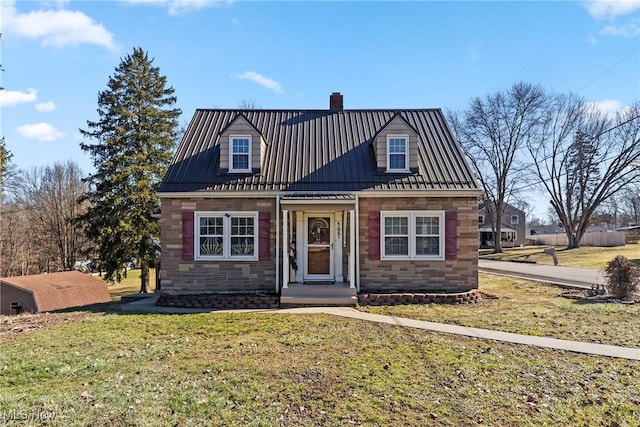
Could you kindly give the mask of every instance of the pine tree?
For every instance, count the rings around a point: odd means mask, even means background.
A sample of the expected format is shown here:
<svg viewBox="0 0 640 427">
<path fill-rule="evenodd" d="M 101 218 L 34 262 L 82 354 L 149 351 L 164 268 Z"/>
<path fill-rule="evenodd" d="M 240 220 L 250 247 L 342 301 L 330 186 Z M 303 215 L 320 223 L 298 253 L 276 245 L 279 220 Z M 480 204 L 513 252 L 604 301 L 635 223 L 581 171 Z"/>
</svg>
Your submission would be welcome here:
<svg viewBox="0 0 640 427">
<path fill-rule="evenodd" d="M 173 107 L 176 102 L 173 87 L 167 87 L 167 78 L 160 74 L 159 68 L 152 65 L 153 61 L 141 48 L 135 48 L 132 53 L 124 58 L 108 81 L 107 89 L 98 94 L 98 121 L 87 121 L 88 130 L 79 130 L 84 137 L 94 141 L 81 143 L 81 148 L 91 156 L 96 171 L 85 179 L 91 186 L 85 198 L 90 202 L 90 209 L 81 219 L 85 222 L 88 236 L 97 243 L 101 268 L 107 280 L 112 282 L 121 280 L 128 264 L 134 262 L 139 263 L 141 270 L 141 293 L 148 293 L 149 269 L 157 260 L 159 232 L 159 225 L 154 216 L 159 210 L 159 201 L 156 192 L 170 160 L 177 134 L 178 120 L 181 110 Z"/>
</svg>

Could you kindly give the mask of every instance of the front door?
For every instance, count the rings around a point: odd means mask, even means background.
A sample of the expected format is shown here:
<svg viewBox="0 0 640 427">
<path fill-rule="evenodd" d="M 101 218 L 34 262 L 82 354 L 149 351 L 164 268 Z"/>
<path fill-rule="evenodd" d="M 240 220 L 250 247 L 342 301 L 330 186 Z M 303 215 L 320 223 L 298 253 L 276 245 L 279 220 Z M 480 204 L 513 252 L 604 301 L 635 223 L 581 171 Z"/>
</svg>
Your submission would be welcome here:
<svg viewBox="0 0 640 427">
<path fill-rule="evenodd" d="M 319 215 L 305 215 L 306 238 L 305 245 L 305 280 L 333 280 L 333 264 L 332 217 Z"/>
</svg>

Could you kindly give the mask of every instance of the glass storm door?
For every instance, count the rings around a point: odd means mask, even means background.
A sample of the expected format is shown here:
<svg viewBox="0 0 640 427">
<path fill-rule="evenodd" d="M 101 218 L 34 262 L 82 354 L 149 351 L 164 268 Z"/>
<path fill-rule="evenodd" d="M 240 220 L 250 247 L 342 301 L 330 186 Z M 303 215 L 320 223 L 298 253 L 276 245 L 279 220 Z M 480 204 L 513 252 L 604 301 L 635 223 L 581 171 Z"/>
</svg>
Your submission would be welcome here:
<svg viewBox="0 0 640 427">
<path fill-rule="evenodd" d="M 332 278 L 332 242 L 331 217 L 317 216 L 308 216 L 306 219 L 306 271 L 305 278 L 313 280 L 328 279 Z"/>
</svg>

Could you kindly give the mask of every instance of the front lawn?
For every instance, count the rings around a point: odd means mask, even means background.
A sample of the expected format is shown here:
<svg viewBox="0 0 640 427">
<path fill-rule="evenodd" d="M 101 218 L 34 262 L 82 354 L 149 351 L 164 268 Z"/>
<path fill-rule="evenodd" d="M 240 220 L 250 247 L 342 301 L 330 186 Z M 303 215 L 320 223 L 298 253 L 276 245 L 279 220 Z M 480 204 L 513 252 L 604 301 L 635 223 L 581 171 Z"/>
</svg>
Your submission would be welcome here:
<svg viewBox="0 0 640 427">
<path fill-rule="evenodd" d="M 0 356 L 0 414 L 8 425 L 185 426 L 338 426 L 346 425 L 385 426 L 444 426 L 637 425 L 640 421 L 640 377 L 637 362 L 513 345 L 321 315 L 249 314 L 211 314 L 179 315 L 91 315 L 75 322 L 60 324 L 3 342 Z"/>
<path fill-rule="evenodd" d="M 591 268 L 600 270 L 605 269 L 608 263 L 618 255 L 622 255 L 629 259 L 640 267 L 640 243 L 636 243 L 618 247 L 585 247 L 569 250 L 563 247 L 556 247 L 556 253 L 559 261 L 559 265 L 573 267 Z M 523 247 L 504 249 L 504 252 L 500 254 L 492 254 L 490 249 L 481 249 L 479 253 L 482 258 L 510 261 L 514 260 L 518 261 L 527 260 L 542 264 L 553 265 L 553 261 L 552 257 L 544 253 L 545 246 L 528 246 Z"/>
<path fill-rule="evenodd" d="M 638 334 L 638 323 L 640 316 L 640 304 L 596 303 L 587 303 L 562 297 L 563 288 L 519 279 L 480 273 L 480 291 L 495 297 L 495 299 L 485 297 L 482 303 L 474 305 L 451 306 L 434 304 L 422 305 L 378 306 L 380 307 L 366 306 L 359 309 L 374 313 L 482 328 L 499 330 L 508 332 L 580 341 L 635 347 L 640 347 L 640 334 Z"/>
</svg>

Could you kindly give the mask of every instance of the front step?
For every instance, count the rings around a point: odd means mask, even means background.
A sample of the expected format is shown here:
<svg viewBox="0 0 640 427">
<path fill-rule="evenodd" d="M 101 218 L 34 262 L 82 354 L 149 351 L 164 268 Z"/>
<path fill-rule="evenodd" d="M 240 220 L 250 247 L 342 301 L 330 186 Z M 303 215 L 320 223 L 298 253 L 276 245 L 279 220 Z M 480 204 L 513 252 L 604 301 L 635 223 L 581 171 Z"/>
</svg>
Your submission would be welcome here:
<svg viewBox="0 0 640 427">
<path fill-rule="evenodd" d="M 357 301 L 356 289 L 342 286 L 338 284 L 336 285 L 301 285 L 295 284 L 281 290 L 280 305 L 282 307 L 319 306 L 348 306 L 352 307 L 356 305 Z"/>
</svg>

